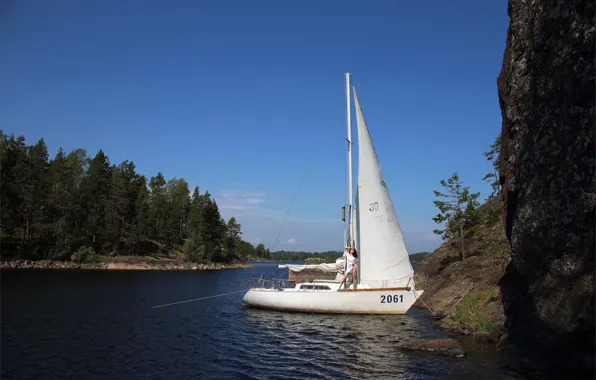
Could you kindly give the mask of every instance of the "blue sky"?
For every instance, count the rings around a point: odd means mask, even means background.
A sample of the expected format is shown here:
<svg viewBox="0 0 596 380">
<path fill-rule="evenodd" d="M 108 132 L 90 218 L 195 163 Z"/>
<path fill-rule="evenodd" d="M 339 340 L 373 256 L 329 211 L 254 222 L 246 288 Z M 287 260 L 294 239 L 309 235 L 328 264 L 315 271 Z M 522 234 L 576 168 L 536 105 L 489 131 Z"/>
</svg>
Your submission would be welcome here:
<svg viewBox="0 0 596 380">
<path fill-rule="evenodd" d="M 344 71 L 351 72 L 410 253 L 437 248 L 440 243 L 432 217 L 437 213 L 432 203 L 440 179 L 449 177 L 454 170 L 484 199 L 490 188 L 481 179 L 491 166 L 482 156 L 501 129 L 496 83 L 501 66 L 508 22 L 506 1 L 436 1 L 414 2 L 377 0 L 367 3 L 349 0 L 311 1 L 234 0 L 168 1 L 114 0 L 92 1 L 67 0 L 9 1 L 0 8 L 0 105 L 0 127 L 7 133 L 24 134 L 30 144 L 43 136 L 52 156 L 61 145 L 67 151 L 80 147 L 92 155 L 102 148 L 114 164 L 133 159 L 138 171 L 150 177 L 160 171 L 168 178 L 181 177 L 214 195 L 225 218 L 236 216 L 242 225 L 245 240 L 272 248 L 288 207 L 292 207 L 275 249 L 322 250 L 342 248 L 341 208 L 345 201 L 346 183 Z"/>
</svg>

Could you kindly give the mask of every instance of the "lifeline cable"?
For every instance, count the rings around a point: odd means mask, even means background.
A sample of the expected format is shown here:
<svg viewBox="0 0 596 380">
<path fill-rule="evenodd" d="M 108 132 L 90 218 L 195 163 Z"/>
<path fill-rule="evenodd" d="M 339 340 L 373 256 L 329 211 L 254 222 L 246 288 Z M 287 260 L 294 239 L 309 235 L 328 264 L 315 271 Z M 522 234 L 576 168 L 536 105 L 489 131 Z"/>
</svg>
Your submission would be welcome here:
<svg viewBox="0 0 596 380">
<path fill-rule="evenodd" d="M 229 295 L 247 291 L 249 289 L 245 289 L 237 291 L 221 294 L 203 297 L 195 299 L 188 300 L 171 303 L 154 306 L 151 308 L 160 308 L 162 307 L 175 305 L 185 303 L 198 301 L 206 299 L 212 298 Z"/>
</svg>

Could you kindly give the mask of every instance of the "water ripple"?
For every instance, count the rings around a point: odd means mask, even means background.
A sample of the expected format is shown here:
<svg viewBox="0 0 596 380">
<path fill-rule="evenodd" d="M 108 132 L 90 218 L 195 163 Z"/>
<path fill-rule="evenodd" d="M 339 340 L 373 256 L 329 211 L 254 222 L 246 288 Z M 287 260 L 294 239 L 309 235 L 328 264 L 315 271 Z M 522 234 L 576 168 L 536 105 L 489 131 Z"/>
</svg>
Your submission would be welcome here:
<svg viewBox="0 0 596 380">
<path fill-rule="evenodd" d="M 249 277 L 257 277 L 263 272 L 267 278 L 284 276 L 274 264 L 250 269 L 215 272 L 146 272 L 8 271 L 2 271 L 1 379 L 227 379 L 417 379 L 520 379 L 506 372 L 495 351 L 472 353 L 465 359 L 453 359 L 428 355 L 405 353 L 396 348 L 398 342 L 415 337 L 439 338 L 447 335 L 433 327 L 423 311 L 415 309 L 407 316 L 358 316 L 285 313 L 243 308 L 240 294 L 158 309 L 150 309 L 154 305 L 239 290 Z"/>
</svg>

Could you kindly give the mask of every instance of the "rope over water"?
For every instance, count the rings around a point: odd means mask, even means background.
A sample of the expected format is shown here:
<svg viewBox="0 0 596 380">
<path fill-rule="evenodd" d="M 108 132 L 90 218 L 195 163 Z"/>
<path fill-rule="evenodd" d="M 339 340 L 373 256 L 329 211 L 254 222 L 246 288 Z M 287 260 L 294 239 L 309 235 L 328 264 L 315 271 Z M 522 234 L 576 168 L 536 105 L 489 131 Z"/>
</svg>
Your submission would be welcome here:
<svg viewBox="0 0 596 380">
<path fill-rule="evenodd" d="M 244 289 L 238 291 L 221 294 L 203 297 L 195 299 L 188 300 L 171 303 L 154 306 L 151 308 L 158 308 L 175 305 L 192 302 L 198 301 L 206 299 L 224 296 L 243 292 L 245 292 L 249 289 Z"/>
</svg>

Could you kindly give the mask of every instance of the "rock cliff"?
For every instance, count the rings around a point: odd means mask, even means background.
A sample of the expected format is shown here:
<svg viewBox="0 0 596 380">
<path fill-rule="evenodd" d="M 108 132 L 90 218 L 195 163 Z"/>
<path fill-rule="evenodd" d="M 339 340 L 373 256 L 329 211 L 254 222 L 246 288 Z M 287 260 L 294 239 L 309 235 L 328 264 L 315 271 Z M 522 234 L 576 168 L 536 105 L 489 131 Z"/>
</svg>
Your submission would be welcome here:
<svg viewBox="0 0 596 380">
<path fill-rule="evenodd" d="M 511 245 L 511 260 L 500 283 L 501 293 L 510 343 L 529 357 L 565 369 L 570 379 L 574 370 L 581 375 L 594 375 L 595 335 L 595 303 L 594 299 L 596 182 L 595 175 L 595 39 L 595 8 L 593 0 L 550 1 L 542 0 L 531 1 L 509 0 L 508 11 L 510 21 L 502 69 L 497 81 L 502 118 L 502 141 L 500 163 L 503 205 L 503 219 L 507 237 Z"/>
<path fill-rule="evenodd" d="M 502 277 L 506 266 L 510 260 L 509 244 L 505 236 L 500 216 L 501 203 L 499 198 L 493 198 L 477 208 L 475 223 L 465 228 L 465 259 L 460 261 L 460 245 L 458 241 L 447 241 L 431 254 L 424 257 L 415 267 L 416 287 L 425 290 L 420 299 L 416 303 L 416 307 L 428 307 L 441 316 L 440 325 L 446 329 L 465 334 L 472 334 L 477 338 L 498 341 L 503 331 L 503 310 L 498 283 Z"/>
</svg>

